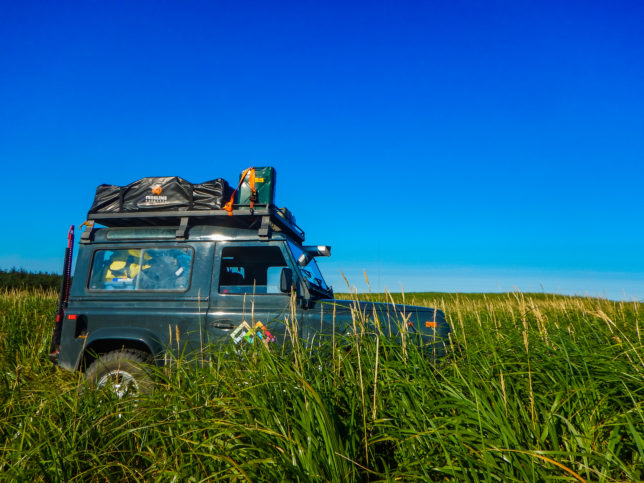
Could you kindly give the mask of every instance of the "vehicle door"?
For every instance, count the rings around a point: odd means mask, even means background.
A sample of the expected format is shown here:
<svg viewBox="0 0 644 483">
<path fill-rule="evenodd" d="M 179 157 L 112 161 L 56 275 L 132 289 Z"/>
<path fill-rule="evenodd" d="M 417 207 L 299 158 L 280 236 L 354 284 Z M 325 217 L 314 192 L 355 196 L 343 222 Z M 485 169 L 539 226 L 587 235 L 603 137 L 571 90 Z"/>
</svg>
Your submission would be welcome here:
<svg viewBox="0 0 644 483">
<path fill-rule="evenodd" d="M 269 345 L 273 343 L 280 344 L 290 335 L 297 335 L 301 318 L 300 308 L 294 299 L 291 305 L 291 295 L 280 291 L 280 275 L 284 268 L 292 268 L 291 258 L 284 243 L 279 241 L 272 242 L 219 242 L 215 249 L 213 280 L 206 326 L 206 334 L 211 342 L 232 337 L 236 344 L 253 343 L 259 340 Z"/>
</svg>

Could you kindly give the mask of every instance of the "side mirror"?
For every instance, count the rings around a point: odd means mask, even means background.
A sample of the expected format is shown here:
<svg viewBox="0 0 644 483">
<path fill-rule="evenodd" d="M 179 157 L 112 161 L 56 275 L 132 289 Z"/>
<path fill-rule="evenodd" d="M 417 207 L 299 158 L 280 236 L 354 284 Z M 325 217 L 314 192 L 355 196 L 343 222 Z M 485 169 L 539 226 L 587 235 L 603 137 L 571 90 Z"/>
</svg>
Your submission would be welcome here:
<svg viewBox="0 0 644 483">
<path fill-rule="evenodd" d="M 290 293 L 291 289 L 293 285 L 293 273 L 291 268 L 282 268 L 280 276 L 280 291 L 284 293 Z"/>
</svg>

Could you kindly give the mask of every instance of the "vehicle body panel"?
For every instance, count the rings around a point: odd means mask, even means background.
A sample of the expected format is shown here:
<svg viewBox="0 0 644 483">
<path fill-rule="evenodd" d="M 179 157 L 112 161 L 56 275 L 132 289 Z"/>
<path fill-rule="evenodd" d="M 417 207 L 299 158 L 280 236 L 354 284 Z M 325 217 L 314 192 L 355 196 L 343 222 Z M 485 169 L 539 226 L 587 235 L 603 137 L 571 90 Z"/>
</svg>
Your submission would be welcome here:
<svg viewBox="0 0 644 483">
<path fill-rule="evenodd" d="M 388 335 L 417 334 L 428 347 L 444 347 L 450 330 L 442 311 L 421 307 L 333 299 L 333 294 L 322 279 L 318 288 L 312 285 L 311 273 L 304 274 L 293 254 L 293 245 L 301 246 L 298 241 L 277 230 L 269 237 L 259 235 L 258 230 L 244 227 L 195 225 L 189 228 L 185 239 L 174 238 L 174 228 L 154 227 L 98 228 L 80 244 L 66 315 L 62 327 L 62 339 L 56 363 L 67 370 L 84 369 L 83 359 L 101 351 L 132 347 L 146 351 L 160 364 L 169 358 L 200 354 L 211 343 L 227 342 L 236 328 L 245 323 L 250 327 L 262 324 L 274 343 L 281 343 L 291 336 L 297 336 L 311 343 L 335 333 L 346 333 L 355 330 L 357 320 L 367 321 L 369 330 L 379 330 Z M 95 254 L 128 250 L 139 253 L 187 248 L 191 254 L 189 285 L 181 290 L 118 290 L 97 289 L 89 281 Z M 236 258 L 226 254 L 257 253 L 267 249 L 283 258 L 280 263 L 262 267 L 264 279 L 257 285 L 257 274 L 250 291 L 249 285 L 231 286 L 236 289 L 230 292 L 222 282 L 224 271 L 238 270 L 238 277 L 243 277 L 244 268 L 230 267 Z M 283 293 L 269 280 L 283 268 L 291 269 L 293 274 L 293 293 Z"/>
</svg>

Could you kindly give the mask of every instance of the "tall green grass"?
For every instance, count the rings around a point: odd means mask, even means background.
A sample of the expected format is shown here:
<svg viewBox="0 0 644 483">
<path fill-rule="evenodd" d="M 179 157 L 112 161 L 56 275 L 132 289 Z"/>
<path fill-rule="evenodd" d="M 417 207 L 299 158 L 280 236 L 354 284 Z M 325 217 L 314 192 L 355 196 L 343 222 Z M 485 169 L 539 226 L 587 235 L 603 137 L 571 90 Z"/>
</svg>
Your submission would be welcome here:
<svg viewBox="0 0 644 483">
<path fill-rule="evenodd" d="M 216 479 L 264 481 L 461 480 L 504 481 L 547 480 L 638 480 L 644 478 L 644 311 L 640 305 L 596 299 L 514 293 L 499 295 L 406 294 L 404 302 L 443 308 L 453 328 L 453 352 L 435 364 L 412 343 L 403 344 L 374 332 L 357 316 L 355 334 L 336 338 L 333 344 L 310 347 L 296 341 L 284 351 L 259 346 L 236 350 L 228 346 L 210 348 L 211 363 L 202 368 L 180 360 L 155 371 L 159 389 L 149 395 L 120 400 L 103 392 L 88 391 L 80 375 L 51 370 L 47 355 L 56 295 L 48 292 L 8 292 L 0 296 L 1 319 L 0 328 L 0 474 L 11 480 L 60 481 L 176 480 L 197 481 Z M 368 298 L 387 301 L 389 297 L 369 294 Z"/>
</svg>

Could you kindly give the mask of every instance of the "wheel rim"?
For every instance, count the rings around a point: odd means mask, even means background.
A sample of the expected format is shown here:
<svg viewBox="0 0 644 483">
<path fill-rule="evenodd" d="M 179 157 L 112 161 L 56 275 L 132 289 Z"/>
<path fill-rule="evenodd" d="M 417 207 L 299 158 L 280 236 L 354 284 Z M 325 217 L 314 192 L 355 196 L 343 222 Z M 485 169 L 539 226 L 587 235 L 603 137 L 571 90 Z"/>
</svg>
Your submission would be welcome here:
<svg viewBox="0 0 644 483">
<path fill-rule="evenodd" d="M 98 388 L 108 387 L 112 389 L 118 398 L 121 398 L 128 394 L 138 392 L 139 388 L 135 378 L 128 372 L 123 370 L 117 369 L 109 372 L 100 377 L 96 384 Z"/>
</svg>

